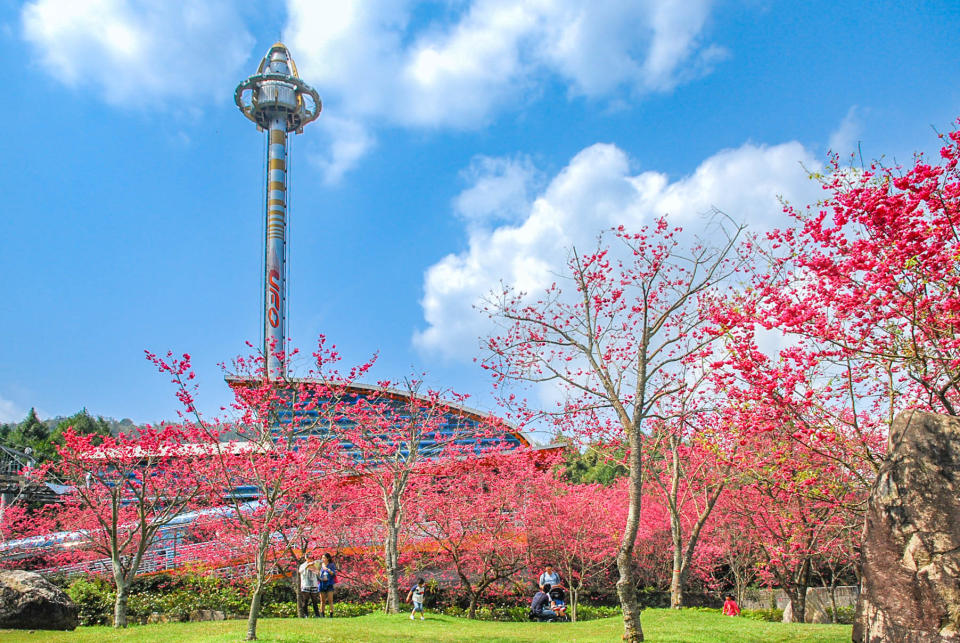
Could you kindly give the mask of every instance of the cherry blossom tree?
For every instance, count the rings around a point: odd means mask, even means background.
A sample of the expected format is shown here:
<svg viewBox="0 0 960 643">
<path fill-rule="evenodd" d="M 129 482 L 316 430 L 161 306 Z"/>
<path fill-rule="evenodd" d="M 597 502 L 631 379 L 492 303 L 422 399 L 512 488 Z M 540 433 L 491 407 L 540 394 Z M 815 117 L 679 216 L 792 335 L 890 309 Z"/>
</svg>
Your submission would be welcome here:
<svg viewBox="0 0 960 643">
<path fill-rule="evenodd" d="M 618 551 L 617 564 L 620 576 L 617 586 L 624 617 L 625 641 L 643 640 L 633 574 L 633 553 L 640 521 L 643 481 L 643 442 L 651 421 L 663 417 L 662 409 L 671 398 L 683 392 L 688 385 L 680 376 L 678 365 L 716 339 L 702 308 L 711 304 L 721 286 L 746 262 L 737 245 L 742 228 L 727 231 L 717 219 L 713 222 L 715 237 L 724 240 L 718 245 L 685 243 L 681 234 L 663 219 L 635 234 L 618 228 L 610 245 L 605 234 L 597 251 L 585 255 L 572 250 L 564 276 L 540 295 L 528 296 L 509 288 L 487 300 L 484 308 L 502 329 L 485 341 L 490 354 L 482 361 L 501 389 L 509 380 L 560 387 L 568 397 L 556 416 L 559 423 L 576 424 L 583 432 L 608 431 L 626 447 L 629 476 L 629 511 Z"/>
<path fill-rule="evenodd" d="M 646 446 L 649 452 L 646 458 L 653 486 L 659 489 L 669 513 L 673 563 L 670 583 L 671 607 L 677 609 L 683 606 L 684 588 L 696 555 L 701 536 L 730 477 L 732 462 L 730 456 L 738 447 L 736 437 L 736 413 L 730 409 L 720 386 L 723 378 L 717 377 L 711 351 L 705 350 L 684 361 L 682 369 L 687 386 L 683 393 L 672 398 L 672 418 L 652 423 L 651 435 Z"/>
<path fill-rule="evenodd" d="M 232 408 L 235 418 L 207 420 L 198 410 L 195 401 L 196 389 L 188 356 L 160 358 L 148 352 L 148 358 L 164 373 L 169 374 L 184 408 L 183 417 L 203 439 L 201 447 L 207 466 L 201 484 L 207 496 L 220 498 L 227 510 L 208 518 L 216 523 L 220 548 L 253 560 L 253 581 L 246 640 L 255 640 L 264 586 L 272 570 L 270 557 L 276 552 L 276 537 L 309 514 L 311 493 L 323 484 L 322 478 L 339 475 L 338 465 L 342 460 L 337 423 L 356 399 L 350 388 L 372 366 L 372 361 L 341 373 L 335 368 L 340 356 L 320 338 L 309 377 L 298 379 L 267 371 L 267 362 L 262 354 L 234 360 L 231 381 L 235 399 Z M 255 502 L 236 491 L 247 486 L 256 491 Z"/>
<path fill-rule="evenodd" d="M 925 407 L 952 415 L 960 413 L 960 300 L 960 236 L 957 232 L 960 214 L 960 130 L 945 135 L 938 165 L 919 155 L 908 168 L 888 168 L 876 163 L 864 169 L 841 167 L 835 156 L 828 175 L 820 177 L 827 196 L 820 204 L 802 210 L 787 205 L 785 211 L 797 221 L 795 226 L 772 234 L 774 269 L 769 278 L 760 282 L 764 301 L 763 324 L 832 345 L 839 357 L 860 360 L 873 365 L 879 378 L 907 378 L 922 391 Z"/>
<path fill-rule="evenodd" d="M 598 484 L 573 484 L 547 479 L 533 496 L 527 508 L 527 540 L 534 569 L 550 563 L 556 567 L 570 592 L 571 620 L 577 621 L 577 610 L 582 592 L 607 575 L 615 560 L 621 526 L 615 518 L 621 513 L 617 505 L 624 497 L 619 489 Z"/>
<path fill-rule="evenodd" d="M 437 549 L 430 559 L 451 565 L 469 601 L 468 618 L 474 618 L 480 601 L 490 587 L 513 577 L 527 567 L 528 558 L 527 535 L 529 514 L 526 507 L 534 494 L 548 491 L 547 474 L 538 468 L 534 455 L 522 452 L 507 452 L 494 458 L 447 460 L 437 465 L 432 479 L 419 486 L 411 508 L 416 513 L 411 525 L 414 536 L 432 544 Z"/>
<path fill-rule="evenodd" d="M 37 569 L 58 565 L 69 564 L 83 554 L 75 548 L 63 549 L 54 542 L 55 534 L 62 529 L 58 518 L 59 506 L 55 504 L 49 504 L 39 507 L 33 507 L 21 500 L 0 506 L 0 568 Z"/>
<path fill-rule="evenodd" d="M 432 476 L 434 462 L 489 457 L 504 447 L 501 437 L 507 428 L 494 418 L 485 418 L 463 408 L 466 396 L 423 389 L 422 380 L 408 379 L 399 386 L 393 386 L 391 382 L 380 382 L 346 408 L 338 428 L 341 439 L 350 445 L 351 455 L 341 460 L 341 469 L 348 474 L 362 478 L 358 491 L 367 493 L 379 503 L 383 534 L 383 559 L 387 590 L 385 612 L 399 612 L 401 599 L 399 588 L 401 540 L 404 536 L 410 485 L 415 478 Z"/>
<path fill-rule="evenodd" d="M 51 474 L 72 488 L 58 512 L 59 523 L 83 538 L 85 548 L 109 558 L 116 591 L 113 627 L 126 627 L 129 589 L 137 575 L 144 556 L 157 541 L 160 531 L 182 512 L 207 499 L 201 494 L 205 482 L 193 456 L 198 435 L 183 427 L 165 426 L 160 428 L 148 427 L 114 437 L 75 434 L 70 428 L 63 433 L 64 444 L 59 450 L 60 459 L 43 467 L 41 475 Z"/>
<path fill-rule="evenodd" d="M 664 470 L 653 473 L 651 477 L 662 492 L 669 513 L 673 563 L 670 583 L 671 607 L 677 609 L 684 607 L 684 588 L 694 562 L 701 536 L 717 502 L 725 488 L 729 471 L 729 464 L 718 462 L 709 446 L 700 441 L 707 438 L 700 436 L 694 443 L 688 443 L 672 431 L 668 436 L 665 457 L 660 461 L 651 457 L 653 463 L 662 465 Z"/>
<path fill-rule="evenodd" d="M 723 520 L 736 522 L 743 531 L 743 538 L 755 547 L 762 563 L 760 570 L 768 582 L 774 582 L 784 589 L 790 599 L 794 620 L 804 620 L 806 590 L 822 552 L 831 547 L 836 538 L 861 521 L 864 503 L 869 491 L 868 474 L 856 468 L 857 458 L 841 452 L 843 442 L 834 439 L 845 427 L 827 424 L 803 425 L 797 419 L 796 408 L 784 404 L 782 398 L 759 396 L 745 404 L 740 417 L 739 448 L 731 457 L 737 477 L 734 492 L 737 502 L 725 503 Z M 829 450 L 832 444 L 837 445 L 839 456 Z"/>
</svg>

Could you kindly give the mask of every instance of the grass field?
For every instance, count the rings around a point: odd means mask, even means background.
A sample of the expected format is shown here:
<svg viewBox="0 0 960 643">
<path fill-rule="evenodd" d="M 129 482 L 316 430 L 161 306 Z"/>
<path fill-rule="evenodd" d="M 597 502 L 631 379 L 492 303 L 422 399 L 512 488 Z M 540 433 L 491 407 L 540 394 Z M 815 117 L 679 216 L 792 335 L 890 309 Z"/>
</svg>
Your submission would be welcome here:
<svg viewBox="0 0 960 643">
<path fill-rule="evenodd" d="M 522 642 L 541 641 L 606 642 L 619 641 L 622 631 L 622 619 L 614 618 L 574 623 L 512 623 L 471 621 L 454 617 L 429 615 L 426 621 L 412 621 L 405 615 L 370 614 L 362 617 L 324 620 L 262 619 L 258 626 L 259 640 L 289 643 L 325 642 L 424 641 L 464 642 L 477 641 Z M 850 640 L 850 626 L 783 624 L 762 622 L 691 610 L 678 611 L 650 609 L 643 612 L 642 623 L 647 641 L 668 643 L 735 642 L 739 643 L 794 642 L 846 642 Z M 169 642 L 184 643 L 196 641 L 232 642 L 242 640 L 245 633 L 245 621 L 200 622 L 134 626 L 120 631 L 105 627 L 82 627 L 73 632 L 25 631 L 0 630 L 0 642 L 72 642 L 106 643 L 115 641 L 132 642 Z"/>
</svg>

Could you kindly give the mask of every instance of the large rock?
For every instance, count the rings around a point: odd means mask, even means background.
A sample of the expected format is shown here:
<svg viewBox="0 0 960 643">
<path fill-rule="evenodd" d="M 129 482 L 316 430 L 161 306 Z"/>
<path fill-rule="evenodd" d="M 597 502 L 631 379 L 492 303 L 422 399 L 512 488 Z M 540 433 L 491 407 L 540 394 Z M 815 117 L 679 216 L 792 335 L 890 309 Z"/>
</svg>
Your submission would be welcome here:
<svg viewBox="0 0 960 643">
<path fill-rule="evenodd" d="M 862 643 L 898 642 L 903 643 L 930 643 L 960 640 L 960 419 L 921 412 L 905 412 L 898 415 L 891 428 L 887 457 L 873 488 L 868 506 L 863 546 L 863 568 L 862 587 L 853 633 L 853 640 Z"/>
<path fill-rule="evenodd" d="M 15 629 L 58 630 L 73 630 L 78 626 L 77 608 L 65 593 L 38 574 L 31 572 L 14 570 L 12 571 L 0 571 L 0 628 Z"/>
</svg>

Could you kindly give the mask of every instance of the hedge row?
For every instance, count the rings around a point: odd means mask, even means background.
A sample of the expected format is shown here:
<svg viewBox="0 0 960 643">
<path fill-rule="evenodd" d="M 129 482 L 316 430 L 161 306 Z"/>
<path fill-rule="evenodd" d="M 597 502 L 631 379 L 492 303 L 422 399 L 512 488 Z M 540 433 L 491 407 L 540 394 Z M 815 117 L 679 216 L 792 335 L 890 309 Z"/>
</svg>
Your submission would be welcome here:
<svg viewBox="0 0 960 643">
<path fill-rule="evenodd" d="M 249 590 L 246 585 L 229 582 L 219 578 L 185 574 L 181 575 L 159 574 L 138 579 L 133 586 L 128 603 L 128 619 L 132 622 L 145 622 L 153 614 L 159 614 L 169 620 L 186 622 L 192 613 L 205 610 L 220 611 L 228 617 L 245 617 L 249 608 Z M 81 625 L 111 624 L 116 593 L 107 578 L 97 576 L 82 576 L 69 579 L 58 579 L 77 606 Z M 296 596 L 288 582 L 276 581 L 268 585 L 264 592 L 261 615 L 265 617 L 295 617 L 297 613 Z M 479 620 L 527 621 L 529 597 L 515 597 L 520 601 L 502 600 L 496 605 L 481 605 L 475 614 Z M 381 610 L 383 603 L 359 600 L 348 592 L 338 593 L 333 612 L 338 617 L 353 617 Z M 428 610 L 454 616 L 466 616 L 468 610 L 462 598 L 449 591 L 429 593 L 426 605 Z M 617 607 L 579 604 L 577 617 L 583 621 L 620 614 Z"/>
</svg>

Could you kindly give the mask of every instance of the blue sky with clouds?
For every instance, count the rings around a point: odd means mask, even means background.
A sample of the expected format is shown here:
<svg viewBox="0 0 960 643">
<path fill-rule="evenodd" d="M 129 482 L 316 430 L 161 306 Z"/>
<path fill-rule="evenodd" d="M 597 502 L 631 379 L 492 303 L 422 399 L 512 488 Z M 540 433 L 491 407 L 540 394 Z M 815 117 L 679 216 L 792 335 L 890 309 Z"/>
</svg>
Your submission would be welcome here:
<svg viewBox="0 0 960 643">
<path fill-rule="evenodd" d="M 426 371 L 431 383 L 473 395 L 476 406 L 489 407 L 489 384 L 471 361 L 487 323 L 471 306 L 502 279 L 532 289 L 547 283 L 569 245 L 588 243 L 599 230 L 616 224 L 641 225 L 660 213 L 693 228 L 712 206 L 761 228 L 782 223 L 777 194 L 802 204 L 819 196 L 802 169 L 821 164 L 828 149 L 908 161 L 913 151 L 937 149 L 931 125 L 945 131 L 960 114 L 960 10 L 955 1 L 910 3 L 616 0 L 590 2 L 475 0 L 441 2 L 288 0 L 262 8 L 250 2 L 141 0 L 0 1 L 0 51 L 4 64 L 4 153 L 0 155 L 2 314 L 0 318 L 0 420 L 20 419 L 31 405 L 45 415 L 69 414 L 84 406 L 95 413 L 147 422 L 172 416 L 176 405 L 169 386 L 143 359 L 143 349 L 191 352 L 199 369 L 203 407 L 213 411 L 229 397 L 217 366 L 259 339 L 263 138 L 233 105 L 233 90 L 279 36 L 288 44 L 303 76 L 325 100 L 321 119 L 292 141 L 289 336 L 305 349 L 323 332 L 354 362 L 379 351 L 378 378 Z"/>
</svg>

